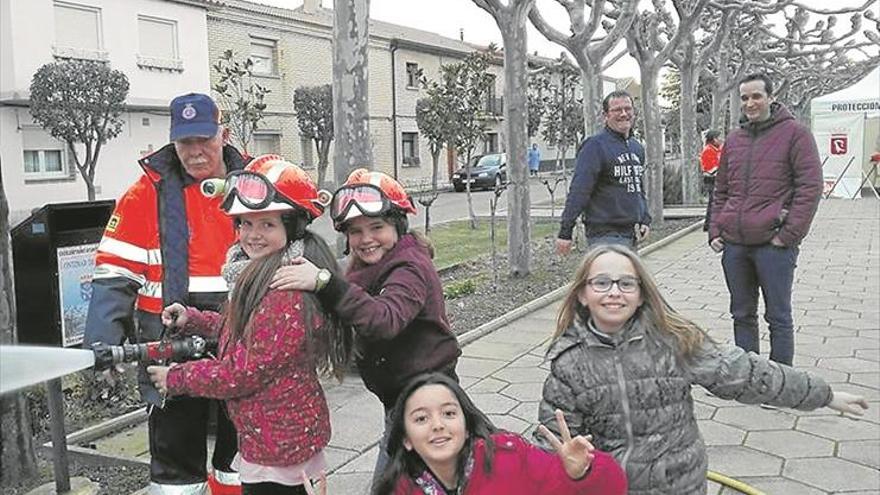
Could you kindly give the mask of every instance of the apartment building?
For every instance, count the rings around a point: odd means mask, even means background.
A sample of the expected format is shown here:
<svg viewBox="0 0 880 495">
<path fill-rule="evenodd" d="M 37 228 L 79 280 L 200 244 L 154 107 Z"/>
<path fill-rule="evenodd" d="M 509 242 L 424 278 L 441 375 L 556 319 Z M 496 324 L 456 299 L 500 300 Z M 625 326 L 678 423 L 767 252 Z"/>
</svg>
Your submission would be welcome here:
<svg viewBox="0 0 880 495">
<path fill-rule="evenodd" d="M 272 91 L 267 97 L 267 116 L 252 145 L 253 153 L 276 152 L 311 171 L 316 164 L 317 158 L 313 143 L 300 137 L 293 109 L 293 91 L 299 87 L 329 84 L 332 79 L 332 58 L 333 10 L 322 8 L 320 0 L 307 0 L 297 9 L 285 9 L 239 0 L 224 0 L 222 5 L 208 12 L 208 42 L 210 58 L 214 60 L 230 48 L 240 60 L 249 57 L 255 61 L 256 81 Z M 369 109 L 374 167 L 404 180 L 413 180 L 431 175 L 431 160 L 426 141 L 421 138 L 415 119 L 415 102 L 425 95 L 416 78 L 420 72 L 429 78 L 438 78 L 440 65 L 457 61 L 478 48 L 463 42 L 407 27 L 371 20 L 369 50 Z M 503 71 L 500 58 L 490 68 L 495 78 L 493 92 L 487 99 L 487 141 L 476 152 L 501 151 L 502 109 Z M 442 168 L 446 171 L 454 160 L 444 154 Z"/>
<path fill-rule="evenodd" d="M 99 61 L 125 73 L 130 83 L 123 133 L 102 147 L 95 179 L 98 198 L 117 198 L 141 173 L 136 158 L 168 143 L 169 122 L 166 106 L 174 96 L 189 91 L 210 91 L 206 12 L 212 0 L 0 0 L 0 153 L 4 186 L 10 206 L 13 223 L 25 217 L 33 209 L 47 203 L 86 200 L 86 187 L 65 144 L 55 139 L 32 120 L 29 108 L 29 88 L 33 75 L 42 65 L 63 59 L 82 59 Z"/>
</svg>

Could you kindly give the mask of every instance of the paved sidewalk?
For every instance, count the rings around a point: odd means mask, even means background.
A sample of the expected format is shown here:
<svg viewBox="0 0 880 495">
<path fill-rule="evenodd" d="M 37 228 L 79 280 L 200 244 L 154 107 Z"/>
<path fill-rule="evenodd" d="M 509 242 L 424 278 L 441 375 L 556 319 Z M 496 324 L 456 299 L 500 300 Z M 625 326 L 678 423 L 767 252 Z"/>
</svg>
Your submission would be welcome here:
<svg viewBox="0 0 880 495">
<path fill-rule="evenodd" d="M 830 493 L 877 494 L 880 487 L 880 316 L 880 202 L 866 199 L 861 201 L 823 200 L 813 231 L 802 246 L 794 295 L 795 323 L 797 327 L 795 365 L 816 373 L 833 383 L 835 388 L 865 395 L 872 405 L 864 420 L 848 420 L 827 409 L 807 413 L 788 410 L 771 411 L 713 398 L 697 387 L 694 394 L 701 431 L 709 447 L 710 469 L 745 482 L 772 495 L 814 495 Z M 465 347 L 458 371 L 472 398 L 500 427 L 530 435 L 548 366 L 542 363 L 543 350 L 554 327 L 557 305 L 553 304 L 513 322 Z M 732 325 L 727 312 L 728 297 L 719 257 L 708 249 L 704 232 L 697 231 L 645 257 L 671 304 L 704 327 L 719 341 L 732 341 Z M 379 439 L 381 424 L 380 405 L 353 382 L 327 392 L 334 404 L 331 457 L 336 468 L 330 478 L 330 494 L 365 494 L 376 455 L 376 447 L 355 453 Z M 710 493 L 736 493 L 710 483 Z"/>
<path fill-rule="evenodd" d="M 796 366 L 821 375 L 838 389 L 866 395 L 872 406 L 863 420 L 847 419 L 827 409 L 807 413 L 788 410 L 772 411 L 713 398 L 699 387 L 693 391 L 701 431 L 709 448 L 710 468 L 773 495 L 868 494 L 880 493 L 880 202 L 868 198 L 860 201 L 823 200 L 813 229 L 802 247 L 793 298 L 796 329 Z M 475 402 L 499 427 L 527 434 L 531 434 L 547 366 L 541 362 L 549 335 L 553 332 L 557 306 L 556 302 L 512 322 L 466 346 L 457 371 Z M 670 303 L 721 341 L 732 342 L 732 325 L 727 311 L 728 295 L 720 265 L 720 256 L 708 249 L 704 232 L 696 231 L 644 257 Z M 328 494 L 367 494 L 382 424 L 382 407 L 357 379 L 349 376 L 343 384 L 326 384 L 333 434 L 327 453 L 331 469 Z M 145 448 L 145 426 L 128 432 L 130 442 L 144 441 L 138 448 Z M 711 494 L 739 493 L 710 483 Z"/>
</svg>

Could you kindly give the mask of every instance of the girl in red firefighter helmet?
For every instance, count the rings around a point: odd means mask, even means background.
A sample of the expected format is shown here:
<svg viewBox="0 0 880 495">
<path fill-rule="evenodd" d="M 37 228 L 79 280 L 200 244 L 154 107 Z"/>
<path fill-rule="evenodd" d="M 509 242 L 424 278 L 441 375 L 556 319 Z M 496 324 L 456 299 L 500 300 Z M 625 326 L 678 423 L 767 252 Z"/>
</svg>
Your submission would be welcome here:
<svg viewBox="0 0 880 495">
<path fill-rule="evenodd" d="M 233 218 L 240 240 L 230 248 L 222 273 L 229 286 L 230 298 L 223 315 L 174 304 L 164 308 L 162 322 L 186 333 L 219 334 L 218 358 L 147 368 L 158 390 L 170 396 L 186 394 L 224 399 L 239 436 L 239 456 L 236 460 L 244 494 L 306 494 L 302 477 L 315 478 L 327 467 L 323 451 L 330 439 L 329 410 L 316 372 L 343 373 L 351 340 L 333 315 L 326 314 L 312 292 L 272 290 L 268 285 L 277 269 L 295 259 L 306 259 L 330 273 L 337 273 L 336 261 L 326 244 L 305 227 L 324 212 L 317 190 L 305 172 L 275 155 L 260 156 L 242 171 L 229 174 L 222 189 L 225 197 L 222 207 Z"/>
<path fill-rule="evenodd" d="M 337 190 L 330 204 L 330 212 L 335 228 L 345 234 L 350 254 L 348 269 L 345 279 L 323 271 L 307 260 L 302 259 L 280 269 L 271 287 L 315 291 L 325 307 L 333 309 L 343 322 L 353 326 L 356 333 L 357 366 L 365 384 L 383 403 L 386 413 L 386 431 L 381 443 L 374 477 L 382 472 L 388 459 L 386 451 L 389 416 L 400 392 L 409 379 L 421 373 L 435 371 L 443 373 L 456 380 L 455 365 L 461 352 L 447 319 L 441 282 L 431 260 L 433 251 L 425 238 L 408 230 L 407 214 L 416 214 L 413 202 L 399 183 L 384 173 L 359 169 L 351 173 L 344 185 Z"/>
</svg>

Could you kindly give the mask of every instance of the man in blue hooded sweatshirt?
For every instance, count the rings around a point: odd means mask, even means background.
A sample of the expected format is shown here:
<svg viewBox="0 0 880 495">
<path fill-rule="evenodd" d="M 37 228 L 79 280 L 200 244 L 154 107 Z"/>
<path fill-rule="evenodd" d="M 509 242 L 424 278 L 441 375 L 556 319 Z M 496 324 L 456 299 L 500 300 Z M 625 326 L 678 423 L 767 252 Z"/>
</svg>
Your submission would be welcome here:
<svg viewBox="0 0 880 495">
<path fill-rule="evenodd" d="M 588 137 L 579 150 L 575 169 L 556 241 L 557 253 L 568 254 L 571 249 L 572 232 L 579 216 L 583 215 L 588 244 L 592 245 L 613 243 L 626 245 L 633 248 L 648 235 L 651 218 L 648 212 L 643 178 L 645 169 L 645 154 L 643 146 L 631 135 L 635 116 L 633 98 L 626 91 L 615 91 L 608 94 L 602 102 L 605 128 L 595 135 Z"/>
</svg>

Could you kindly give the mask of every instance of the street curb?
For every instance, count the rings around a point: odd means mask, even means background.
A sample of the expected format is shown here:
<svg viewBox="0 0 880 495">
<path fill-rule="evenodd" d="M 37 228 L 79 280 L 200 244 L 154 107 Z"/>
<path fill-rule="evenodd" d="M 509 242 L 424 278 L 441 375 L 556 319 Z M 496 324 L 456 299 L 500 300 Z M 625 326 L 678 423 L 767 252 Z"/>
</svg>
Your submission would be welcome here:
<svg viewBox="0 0 880 495">
<path fill-rule="evenodd" d="M 141 407 L 136 410 L 122 415 L 71 433 L 66 436 L 66 441 L 69 450 L 73 451 L 75 449 L 83 450 L 86 452 L 78 452 L 93 455 L 103 455 L 89 449 L 83 449 L 76 446 L 78 444 L 87 443 L 103 437 L 122 429 L 135 425 L 147 420 L 148 416 L 145 407 Z M 43 448 L 51 448 L 53 443 L 49 441 L 42 444 Z"/>
<path fill-rule="evenodd" d="M 486 323 L 476 328 L 459 335 L 458 342 L 463 347 L 528 314 L 549 305 L 562 297 L 570 287 L 566 284 Z M 639 250 L 639 254 L 643 256 L 668 245 L 702 227 L 705 220 L 701 220 Z"/>
</svg>

